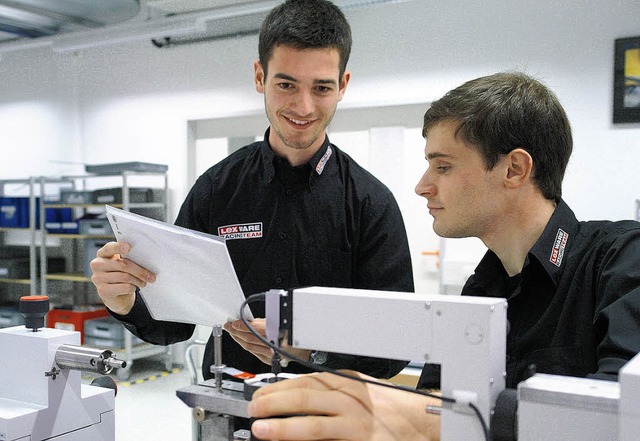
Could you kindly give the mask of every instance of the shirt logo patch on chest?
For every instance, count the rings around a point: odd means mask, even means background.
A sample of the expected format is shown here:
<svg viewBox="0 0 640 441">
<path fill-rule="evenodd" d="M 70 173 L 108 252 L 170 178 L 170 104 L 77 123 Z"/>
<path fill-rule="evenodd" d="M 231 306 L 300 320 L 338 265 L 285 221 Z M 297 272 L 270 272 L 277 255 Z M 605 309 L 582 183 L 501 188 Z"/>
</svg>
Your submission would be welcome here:
<svg viewBox="0 0 640 441">
<path fill-rule="evenodd" d="M 316 174 L 321 175 L 328 161 L 332 154 L 332 150 L 330 146 L 328 146 L 327 150 L 325 153 L 321 158 L 318 163 L 316 167 Z"/>
<path fill-rule="evenodd" d="M 560 268 L 562 261 L 565 249 L 568 239 L 569 234 L 559 228 L 555 239 L 550 258 L 550 262 Z"/>
<path fill-rule="evenodd" d="M 248 223 L 218 227 L 218 235 L 225 239 L 246 239 L 261 238 L 263 235 L 263 226 L 262 222 L 257 222 L 253 223 Z"/>
</svg>

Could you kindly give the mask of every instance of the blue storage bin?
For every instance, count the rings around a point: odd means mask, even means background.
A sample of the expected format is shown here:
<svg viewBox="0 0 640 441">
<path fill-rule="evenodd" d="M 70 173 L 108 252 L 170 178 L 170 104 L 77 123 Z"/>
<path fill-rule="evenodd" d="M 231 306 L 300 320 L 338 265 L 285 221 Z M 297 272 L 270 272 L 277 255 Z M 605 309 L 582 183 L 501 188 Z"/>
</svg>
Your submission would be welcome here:
<svg viewBox="0 0 640 441">
<path fill-rule="evenodd" d="M 13 228 L 29 228 L 29 197 L 0 197 L 0 227 Z M 36 197 L 36 228 L 39 228 L 39 213 L 38 209 L 39 199 Z"/>
<path fill-rule="evenodd" d="M 59 208 L 45 208 L 45 227 L 48 233 L 55 234 L 78 234 L 79 230 L 79 225 L 77 221 L 73 219 L 73 209 L 67 207 L 63 208 Z"/>
</svg>

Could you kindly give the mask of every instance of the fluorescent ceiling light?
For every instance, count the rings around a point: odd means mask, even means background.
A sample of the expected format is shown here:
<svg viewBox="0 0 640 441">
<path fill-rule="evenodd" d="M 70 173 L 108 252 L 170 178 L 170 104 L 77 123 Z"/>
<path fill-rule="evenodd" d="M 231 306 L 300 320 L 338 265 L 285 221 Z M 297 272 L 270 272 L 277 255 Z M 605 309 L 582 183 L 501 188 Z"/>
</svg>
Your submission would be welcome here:
<svg viewBox="0 0 640 441">
<path fill-rule="evenodd" d="M 4 17 L 13 23 L 31 28 L 37 26 L 50 28 L 56 26 L 58 22 L 50 18 L 43 15 L 37 14 L 16 8 L 14 8 L 0 4 L 0 17 Z"/>
<path fill-rule="evenodd" d="M 88 31 L 75 32 L 54 37 L 51 44 L 53 50 L 57 52 L 65 52 L 129 42 L 159 38 L 169 35 L 182 36 L 197 32 L 203 32 L 206 28 L 205 23 L 198 20 L 175 17 L 165 19 L 138 23 L 134 25 L 114 25 Z"/>
<path fill-rule="evenodd" d="M 206 33 L 208 22 L 215 26 L 215 21 L 235 17 L 241 17 L 270 10 L 282 1 L 262 1 L 258 3 L 237 5 L 228 7 L 218 8 L 205 12 L 189 13 L 141 22 L 133 22 L 116 25 L 106 26 L 102 28 L 70 33 L 57 36 L 52 38 L 52 50 L 59 52 L 65 52 L 114 44 L 144 40 L 159 39 L 166 37 L 181 37 Z"/>
</svg>

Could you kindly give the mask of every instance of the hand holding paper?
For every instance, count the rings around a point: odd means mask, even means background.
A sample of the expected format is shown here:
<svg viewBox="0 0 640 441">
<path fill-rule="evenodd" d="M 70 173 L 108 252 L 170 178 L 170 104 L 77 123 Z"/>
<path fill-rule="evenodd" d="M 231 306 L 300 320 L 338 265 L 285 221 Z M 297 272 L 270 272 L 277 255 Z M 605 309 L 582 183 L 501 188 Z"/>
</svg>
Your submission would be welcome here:
<svg viewBox="0 0 640 441">
<path fill-rule="evenodd" d="M 239 319 L 239 313 L 244 297 L 223 238 L 190 230 L 107 206 L 107 217 L 118 241 L 130 243 L 132 249 L 125 257 L 156 274 L 156 281 L 142 289 L 141 293 L 154 319 L 205 325 L 209 326 Z M 253 318 L 247 307 L 244 313 L 249 320 Z"/>
</svg>

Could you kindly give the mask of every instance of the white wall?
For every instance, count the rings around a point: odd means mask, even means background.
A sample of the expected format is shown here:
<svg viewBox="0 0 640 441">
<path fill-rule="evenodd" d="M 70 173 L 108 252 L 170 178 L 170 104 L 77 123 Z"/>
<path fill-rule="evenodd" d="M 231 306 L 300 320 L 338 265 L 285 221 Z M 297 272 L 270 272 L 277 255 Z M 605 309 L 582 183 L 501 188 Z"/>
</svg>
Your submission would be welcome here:
<svg viewBox="0 0 640 441">
<path fill-rule="evenodd" d="M 558 94 L 574 126 L 575 150 L 565 181 L 565 197 L 580 218 L 632 218 L 635 198 L 640 198 L 640 174 L 637 169 L 640 157 L 640 125 L 614 127 L 611 122 L 613 39 L 640 34 L 640 3 L 636 0 L 565 0 L 561 2 L 489 0 L 483 2 L 416 0 L 349 12 L 355 40 L 350 66 L 353 78 L 342 107 L 430 101 L 468 79 L 506 69 L 521 69 L 543 80 Z M 186 192 L 186 158 L 187 120 L 230 116 L 261 111 L 263 98 L 252 89 L 252 62 L 257 56 L 257 37 L 243 38 L 160 50 L 145 42 L 57 55 L 44 48 L 0 55 L 0 132 L 3 158 L 0 162 L 0 178 L 13 178 L 31 175 L 81 172 L 83 167 L 54 162 L 63 161 L 94 163 L 136 160 L 169 164 L 174 214 Z M 422 159 L 422 151 L 416 151 L 416 160 Z"/>
</svg>

